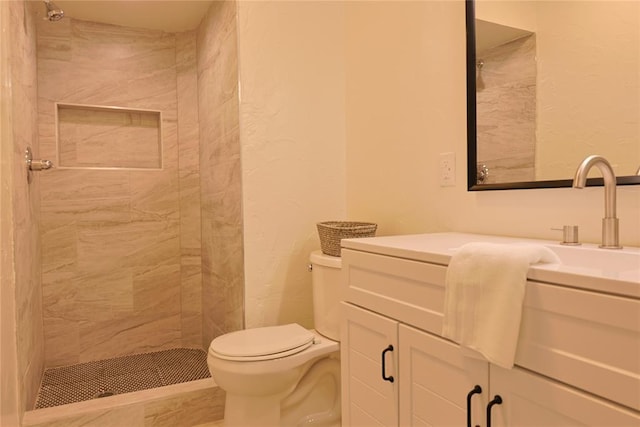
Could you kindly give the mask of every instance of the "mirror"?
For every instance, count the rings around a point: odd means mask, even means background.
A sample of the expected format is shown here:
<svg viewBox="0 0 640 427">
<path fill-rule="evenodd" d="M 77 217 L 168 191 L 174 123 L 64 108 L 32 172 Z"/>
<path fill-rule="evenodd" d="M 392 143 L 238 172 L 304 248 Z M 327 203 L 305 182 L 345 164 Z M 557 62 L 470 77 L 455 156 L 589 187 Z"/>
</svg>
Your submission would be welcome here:
<svg viewBox="0 0 640 427">
<path fill-rule="evenodd" d="M 640 2 L 599 0 L 586 1 L 466 0 L 468 175 L 468 190 L 481 190 L 569 187 L 579 163 L 589 154 L 603 155 L 612 164 L 619 184 L 640 184 L 637 172 L 640 165 Z M 603 181 L 598 171 L 593 171 L 593 178 L 588 179 L 588 185 L 602 185 Z"/>
</svg>

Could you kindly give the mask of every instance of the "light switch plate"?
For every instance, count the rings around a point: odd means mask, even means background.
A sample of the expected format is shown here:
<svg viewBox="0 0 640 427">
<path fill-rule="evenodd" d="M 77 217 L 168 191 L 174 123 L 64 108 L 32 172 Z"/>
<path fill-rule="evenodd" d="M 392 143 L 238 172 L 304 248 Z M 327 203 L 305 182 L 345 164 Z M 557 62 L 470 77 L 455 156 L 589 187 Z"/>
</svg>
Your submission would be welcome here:
<svg viewBox="0 0 640 427">
<path fill-rule="evenodd" d="M 446 153 L 440 153 L 440 186 L 455 186 L 455 176 L 456 172 L 455 167 L 455 152 L 450 152 Z"/>
</svg>

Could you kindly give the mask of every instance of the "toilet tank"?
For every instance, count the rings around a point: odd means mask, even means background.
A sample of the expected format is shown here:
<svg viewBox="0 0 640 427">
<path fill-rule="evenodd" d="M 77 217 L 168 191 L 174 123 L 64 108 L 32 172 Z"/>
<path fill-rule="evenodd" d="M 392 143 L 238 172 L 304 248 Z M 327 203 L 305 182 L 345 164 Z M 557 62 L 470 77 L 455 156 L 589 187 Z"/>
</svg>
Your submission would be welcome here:
<svg viewBox="0 0 640 427">
<path fill-rule="evenodd" d="M 310 260 L 312 271 L 313 304 L 315 329 L 322 335 L 335 341 L 339 341 L 340 315 L 339 308 L 341 299 L 341 274 L 342 258 L 326 255 L 319 250 L 311 253 Z"/>
</svg>

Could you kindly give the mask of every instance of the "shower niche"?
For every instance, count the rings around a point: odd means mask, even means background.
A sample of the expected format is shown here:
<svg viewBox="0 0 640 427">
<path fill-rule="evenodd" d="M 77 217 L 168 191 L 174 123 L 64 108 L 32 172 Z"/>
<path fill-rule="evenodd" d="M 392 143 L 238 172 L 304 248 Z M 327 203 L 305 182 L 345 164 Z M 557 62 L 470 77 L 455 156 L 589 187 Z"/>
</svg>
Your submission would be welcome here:
<svg viewBox="0 0 640 427">
<path fill-rule="evenodd" d="M 162 169 L 162 140 L 161 127 L 162 119 L 160 111 L 103 106 L 76 104 L 56 103 L 56 145 L 59 168 L 122 169 Z"/>
</svg>

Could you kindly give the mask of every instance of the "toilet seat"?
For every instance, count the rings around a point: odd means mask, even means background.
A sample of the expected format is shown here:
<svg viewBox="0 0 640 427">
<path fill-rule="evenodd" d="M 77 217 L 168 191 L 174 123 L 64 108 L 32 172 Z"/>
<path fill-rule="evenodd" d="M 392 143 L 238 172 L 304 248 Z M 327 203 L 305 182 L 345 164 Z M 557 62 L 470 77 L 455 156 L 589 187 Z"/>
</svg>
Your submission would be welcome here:
<svg viewBox="0 0 640 427">
<path fill-rule="evenodd" d="M 287 356 L 301 352 L 313 344 L 315 335 L 316 334 L 295 323 L 286 325 L 247 329 L 230 333 L 217 337 L 211 342 L 210 350 L 217 358 L 234 361 L 255 361 L 270 360 Z"/>
</svg>

